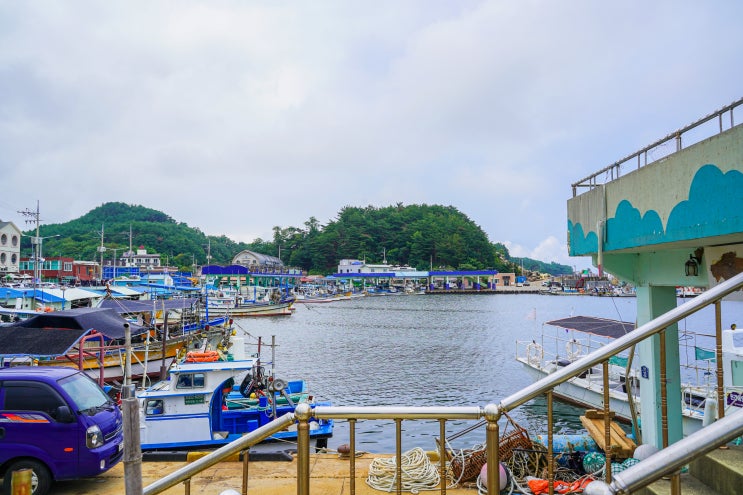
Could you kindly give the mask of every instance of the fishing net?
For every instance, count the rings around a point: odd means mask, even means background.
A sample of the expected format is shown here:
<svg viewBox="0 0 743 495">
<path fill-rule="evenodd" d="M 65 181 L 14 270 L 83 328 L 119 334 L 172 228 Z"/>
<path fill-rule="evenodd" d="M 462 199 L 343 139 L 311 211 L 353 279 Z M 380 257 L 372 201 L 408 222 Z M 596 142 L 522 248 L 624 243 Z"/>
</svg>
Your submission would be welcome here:
<svg viewBox="0 0 743 495">
<path fill-rule="evenodd" d="M 450 464 L 454 482 L 464 482 L 473 481 L 479 474 L 483 466 L 487 461 L 487 452 L 485 446 L 472 449 L 466 449 L 461 451 L 452 458 Z M 532 442 L 526 429 L 522 427 L 507 414 L 504 412 L 507 421 L 499 440 L 499 460 L 504 463 L 508 462 L 516 449 L 530 449 L 532 446 Z"/>
</svg>

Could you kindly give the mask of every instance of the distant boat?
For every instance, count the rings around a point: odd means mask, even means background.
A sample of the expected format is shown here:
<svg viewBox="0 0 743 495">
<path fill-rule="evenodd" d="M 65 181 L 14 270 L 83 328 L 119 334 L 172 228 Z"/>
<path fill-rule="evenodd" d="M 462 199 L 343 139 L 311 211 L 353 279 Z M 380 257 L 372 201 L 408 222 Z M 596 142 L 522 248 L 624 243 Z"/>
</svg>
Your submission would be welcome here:
<svg viewBox="0 0 743 495">
<path fill-rule="evenodd" d="M 217 353 L 212 354 L 207 351 L 195 354 L 172 366 L 168 378 L 137 394 L 140 404 L 140 440 L 142 450 L 171 450 L 201 448 L 215 448 L 233 441 L 283 415 L 293 412 L 299 403 L 309 403 L 313 408 L 316 404 L 314 397 L 308 393 L 305 382 L 301 380 L 287 382 L 272 376 L 268 376 L 258 360 L 250 359 L 226 361 L 217 359 Z M 281 450 L 286 442 L 297 443 L 297 431 L 295 426 L 277 433 L 251 450 Z M 311 419 L 310 424 L 310 440 L 317 447 L 327 446 L 327 439 L 332 436 L 333 421 Z M 331 405 L 328 401 L 319 405 Z"/>
<path fill-rule="evenodd" d="M 292 306 L 296 300 L 292 297 L 281 296 L 280 290 L 274 290 L 258 300 L 249 299 L 233 288 L 208 289 L 204 294 L 202 315 L 206 316 L 227 315 L 235 317 L 280 316 L 288 316 L 292 314 Z"/>
</svg>

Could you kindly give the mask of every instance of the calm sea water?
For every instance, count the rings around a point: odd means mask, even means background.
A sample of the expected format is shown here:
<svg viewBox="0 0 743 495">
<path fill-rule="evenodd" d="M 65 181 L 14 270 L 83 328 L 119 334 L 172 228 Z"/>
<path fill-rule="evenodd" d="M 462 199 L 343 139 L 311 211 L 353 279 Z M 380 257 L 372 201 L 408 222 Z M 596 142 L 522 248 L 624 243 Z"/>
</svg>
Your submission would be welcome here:
<svg viewBox="0 0 743 495">
<path fill-rule="evenodd" d="M 304 377 L 316 398 L 332 401 L 333 405 L 478 406 L 494 403 L 530 384 L 531 379 L 515 359 L 516 341 L 538 338 L 543 322 L 573 315 L 589 315 L 635 322 L 637 299 L 581 296 L 505 295 L 431 295 L 367 297 L 325 304 L 299 305 L 292 317 L 243 319 L 236 321 L 240 330 L 267 343 L 275 336 L 277 346 L 275 364 L 276 376 L 288 380 Z M 394 452 L 394 422 L 358 421 L 356 438 L 358 449 L 373 452 Z M 438 427 L 436 422 L 403 421 L 403 450 L 421 447 L 426 450 L 434 450 Z M 515 410 L 512 417 L 532 434 L 545 434 L 546 402 L 538 399 Z M 578 417 L 584 410 L 558 403 L 555 408 L 556 433 L 573 433 L 582 429 Z M 466 448 L 484 441 L 484 429 L 479 429 L 452 442 L 454 448 Z M 330 449 L 348 442 L 348 423 L 336 422 L 334 436 L 329 443 Z M 702 326 L 709 331 L 714 325 L 713 317 L 706 313 L 681 325 Z M 447 435 L 461 431 L 471 422 L 448 422 Z M 743 304 L 736 302 L 739 315 Z"/>
</svg>

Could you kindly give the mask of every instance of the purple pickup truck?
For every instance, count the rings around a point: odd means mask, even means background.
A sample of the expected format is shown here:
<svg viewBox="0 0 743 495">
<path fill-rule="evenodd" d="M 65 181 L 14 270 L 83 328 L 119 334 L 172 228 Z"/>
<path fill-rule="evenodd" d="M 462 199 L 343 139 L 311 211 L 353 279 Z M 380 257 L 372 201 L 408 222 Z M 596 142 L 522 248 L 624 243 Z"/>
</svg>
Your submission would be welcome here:
<svg viewBox="0 0 743 495">
<path fill-rule="evenodd" d="M 95 381 L 76 369 L 64 367 L 24 367 L 0 368 L 0 475 L 3 479 L 3 493 L 10 493 L 13 470 L 32 469 L 32 495 L 45 495 L 54 481 L 96 476 L 112 467 L 121 460 L 123 453 L 122 415 L 118 407 Z"/>
</svg>

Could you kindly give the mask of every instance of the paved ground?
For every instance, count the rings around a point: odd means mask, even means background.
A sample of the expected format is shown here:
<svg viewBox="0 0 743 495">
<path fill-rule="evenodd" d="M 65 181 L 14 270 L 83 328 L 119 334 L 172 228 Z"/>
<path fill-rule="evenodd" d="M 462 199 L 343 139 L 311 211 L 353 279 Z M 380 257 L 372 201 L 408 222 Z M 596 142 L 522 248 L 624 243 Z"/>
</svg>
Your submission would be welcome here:
<svg viewBox="0 0 743 495">
<path fill-rule="evenodd" d="M 296 458 L 289 461 L 267 461 L 249 462 L 248 495 L 288 495 L 297 493 L 297 469 Z M 310 490 L 311 494 L 334 495 L 350 495 L 349 459 L 340 459 L 336 454 L 317 454 L 312 456 Z M 124 474 L 124 465 L 120 463 L 111 470 L 95 478 L 73 481 L 59 482 L 54 485 L 50 495 L 117 495 L 125 493 Z M 191 481 L 191 494 L 218 495 L 228 489 L 233 489 L 240 493 L 242 488 L 242 462 L 224 462 L 205 471 Z M 142 462 L 143 487 L 187 464 L 186 462 Z M 363 495 L 387 493 L 370 487 L 365 483 L 369 465 L 375 457 L 392 457 L 376 454 L 366 454 L 356 459 L 356 494 Z M 472 494 L 477 493 L 476 489 L 448 488 L 446 494 Z M 185 494 L 185 486 L 181 484 L 163 492 L 170 495 Z"/>
</svg>

